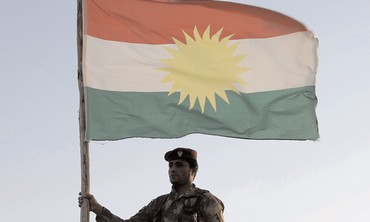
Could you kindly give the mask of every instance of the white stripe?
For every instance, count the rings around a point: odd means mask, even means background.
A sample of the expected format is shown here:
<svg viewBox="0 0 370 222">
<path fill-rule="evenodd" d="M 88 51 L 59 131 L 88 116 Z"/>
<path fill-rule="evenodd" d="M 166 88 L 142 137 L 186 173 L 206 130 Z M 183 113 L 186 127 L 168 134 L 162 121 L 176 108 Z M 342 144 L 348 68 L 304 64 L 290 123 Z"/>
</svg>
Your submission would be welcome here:
<svg viewBox="0 0 370 222">
<path fill-rule="evenodd" d="M 315 79 L 317 63 L 317 42 L 311 32 L 300 32 L 272 38 L 260 39 L 231 40 L 230 44 L 239 43 L 236 54 L 247 54 L 247 57 L 240 63 L 240 66 L 247 67 L 248 71 L 239 76 L 248 83 L 245 85 L 237 85 L 238 91 L 246 93 L 267 91 L 315 85 Z M 109 41 L 87 36 L 85 36 L 84 69 L 85 81 L 85 85 L 93 88 L 112 91 L 161 92 L 168 92 L 172 83 L 163 84 L 161 81 L 168 73 L 157 69 L 166 66 L 159 59 L 172 58 L 165 49 L 167 47 L 177 48 L 175 44 L 158 45 L 136 44 L 130 43 Z"/>
</svg>

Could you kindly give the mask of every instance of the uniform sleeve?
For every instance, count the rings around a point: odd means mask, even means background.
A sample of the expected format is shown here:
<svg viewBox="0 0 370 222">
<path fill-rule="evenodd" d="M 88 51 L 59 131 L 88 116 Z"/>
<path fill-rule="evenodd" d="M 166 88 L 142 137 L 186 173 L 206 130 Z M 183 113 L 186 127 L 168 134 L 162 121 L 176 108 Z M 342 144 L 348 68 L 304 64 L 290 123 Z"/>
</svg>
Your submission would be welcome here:
<svg viewBox="0 0 370 222">
<path fill-rule="evenodd" d="M 224 206 L 221 200 L 216 197 L 210 193 L 208 192 L 207 192 L 200 197 L 200 212 L 206 222 L 224 222 L 223 212 L 224 210 Z"/>
<path fill-rule="evenodd" d="M 102 214 L 96 216 L 96 221 L 99 222 L 124 222 L 126 221 L 113 214 L 107 209 L 103 207 Z"/>
<path fill-rule="evenodd" d="M 128 220 L 124 220 L 117 216 L 111 213 L 108 209 L 104 208 L 103 209 L 102 214 L 97 216 L 96 219 L 97 222 L 152 222 L 156 212 L 157 201 L 156 199 L 152 201 L 148 204 L 149 205 L 144 206 L 141 210 L 129 219 Z"/>
<path fill-rule="evenodd" d="M 124 222 L 151 222 L 153 221 L 154 213 L 153 201 L 146 206 L 145 206 L 137 213 L 128 220 Z"/>
</svg>

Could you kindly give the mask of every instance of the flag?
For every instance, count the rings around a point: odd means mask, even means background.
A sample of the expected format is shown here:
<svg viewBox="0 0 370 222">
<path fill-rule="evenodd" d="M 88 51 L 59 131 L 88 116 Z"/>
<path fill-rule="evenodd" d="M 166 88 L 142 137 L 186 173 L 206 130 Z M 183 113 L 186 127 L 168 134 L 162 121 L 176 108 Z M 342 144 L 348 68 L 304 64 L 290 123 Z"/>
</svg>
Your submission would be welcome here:
<svg viewBox="0 0 370 222">
<path fill-rule="evenodd" d="M 316 140 L 319 136 L 315 110 L 317 103 L 315 92 L 315 81 L 317 65 L 317 41 L 312 32 L 299 22 L 282 14 L 262 8 L 229 2 L 213 1 L 186 1 L 172 2 L 164 0 L 84 0 L 84 38 L 83 67 L 86 110 L 86 140 L 116 140 L 135 137 L 154 138 L 176 138 L 195 133 L 214 135 L 238 138 L 259 139 Z"/>
</svg>

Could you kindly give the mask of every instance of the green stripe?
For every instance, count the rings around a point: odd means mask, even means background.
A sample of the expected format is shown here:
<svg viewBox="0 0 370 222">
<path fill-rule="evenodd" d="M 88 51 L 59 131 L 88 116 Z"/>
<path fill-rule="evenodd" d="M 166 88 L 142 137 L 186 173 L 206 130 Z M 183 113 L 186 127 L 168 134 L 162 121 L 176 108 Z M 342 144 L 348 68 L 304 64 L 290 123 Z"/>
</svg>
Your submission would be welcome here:
<svg viewBox="0 0 370 222">
<path fill-rule="evenodd" d="M 134 137 L 159 138 L 176 138 L 195 133 L 207 134 L 240 138 L 261 139 L 315 140 L 319 137 L 315 110 L 317 102 L 314 86 L 267 92 L 246 94 L 239 95 L 233 92 L 226 92 L 231 105 L 226 103 L 221 99 L 217 97 L 217 111 L 215 112 L 207 100 L 205 111 L 202 115 L 198 102 L 192 110 L 188 110 L 189 104 L 188 98 L 181 105 L 177 105 L 179 98 L 179 93 L 169 96 L 165 93 L 115 92 L 86 88 L 87 104 L 87 130 L 86 135 L 88 140 L 115 140 Z"/>
</svg>

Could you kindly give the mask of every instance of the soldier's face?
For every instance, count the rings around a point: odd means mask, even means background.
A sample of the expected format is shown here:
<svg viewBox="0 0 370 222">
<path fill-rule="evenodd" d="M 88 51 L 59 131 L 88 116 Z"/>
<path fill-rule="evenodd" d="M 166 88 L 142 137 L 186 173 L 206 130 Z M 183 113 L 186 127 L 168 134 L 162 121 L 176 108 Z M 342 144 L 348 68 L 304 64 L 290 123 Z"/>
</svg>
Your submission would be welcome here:
<svg viewBox="0 0 370 222">
<path fill-rule="evenodd" d="M 174 160 L 169 162 L 169 169 L 168 173 L 169 173 L 170 182 L 174 185 L 183 185 L 188 184 L 193 182 L 194 177 L 194 173 L 192 169 L 190 168 L 189 163 L 184 160 Z"/>
</svg>

